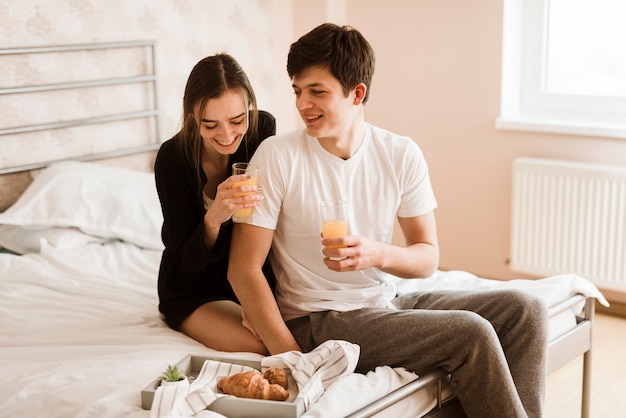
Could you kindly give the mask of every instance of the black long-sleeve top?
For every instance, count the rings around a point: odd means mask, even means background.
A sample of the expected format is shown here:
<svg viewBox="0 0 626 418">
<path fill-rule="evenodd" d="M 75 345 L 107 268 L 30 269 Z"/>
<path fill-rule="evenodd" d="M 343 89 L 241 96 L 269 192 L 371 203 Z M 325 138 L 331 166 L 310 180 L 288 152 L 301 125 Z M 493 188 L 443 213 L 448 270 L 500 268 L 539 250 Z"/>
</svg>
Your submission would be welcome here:
<svg viewBox="0 0 626 418">
<path fill-rule="evenodd" d="M 158 279 L 159 309 L 170 327 L 177 329 L 182 321 L 200 306 L 209 301 L 228 299 L 238 301 L 227 279 L 227 273 L 232 227 L 231 219 L 221 225 L 218 237 L 210 252 L 203 242 L 204 216 L 206 211 L 203 202 L 202 189 L 208 178 L 201 172 L 200 180 L 188 156 L 180 155 L 179 149 L 176 145 L 174 137 L 163 143 L 158 152 L 155 163 L 155 179 L 164 219 L 162 230 L 162 238 L 165 248 L 163 252 Z M 269 112 L 259 111 L 258 134 L 256 138 L 247 138 L 248 143 L 247 147 L 242 143 L 237 152 L 229 157 L 229 164 L 236 162 L 248 162 L 255 151 L 259 143 L 276 132 L 275 118 Z M 266 274 L 273 279 L 269 266 L 265 265 Z"/>
</svg>

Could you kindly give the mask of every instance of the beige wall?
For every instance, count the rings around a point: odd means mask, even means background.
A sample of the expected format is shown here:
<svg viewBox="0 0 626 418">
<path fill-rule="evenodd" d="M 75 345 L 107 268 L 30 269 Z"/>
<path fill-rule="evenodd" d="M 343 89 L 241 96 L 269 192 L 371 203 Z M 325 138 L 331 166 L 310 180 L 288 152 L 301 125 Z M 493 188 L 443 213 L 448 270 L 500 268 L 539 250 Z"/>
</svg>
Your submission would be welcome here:
<svg viewBox="0 0 626 418">
<path fill-rule="evenodd" d="M 422 148 L 430 164 L 431 176 L 440 206 L 436 211 L 441 249 L 441 268 L 446 269 L 462 269 L 485 277 L 502 278 L 525 277 L 508 269 L 512 159 L 518 156 L 531 156 L 626 165 L 626 140 L 494 130 L 494 123 L 499 111 L 501 48 L 502 0 L 385 0 L 349 0 L 347 17 L 349 22 L 364 33 L 377 52 L 377 67 L 366 115 L 369 121 L 413 138 Z"/>
<path fill-rule="evenodd" d="M 272 111 L 278 118 L 280 132 L 300 125 L 293 110 L 293 97 L 285 69 L 286 53 L 291 42 L 318 24 L 327 21 L 350 24 L 362 31 L 377 51 L 377 68 L 366 113 L 370 122 L 411 137 L 421 146 L 430 164 L 432 179 L 439 202 L 437 212 L 442 268 L 467 270 L 484 277 L 505 278 L 522 277 L 508 269 L 511 162 L 513 158 L 523 155 L 622 164 L 626 163 L 626 141 L 622 140 L 533 133 L 496 131 L 493 126 L 499 110 L 502 0 L 328 0 L 312 2 L 301 0 L 138 0 L 130 2 L 123 0 L 67 2 L 62 0 L 4 0 L 0 17 L 0 48 L 52 44 L 109 41 L 152 38 L 158 42 L 161 89 L 160 100 L 164 111 L 163 136 L 170 136 L 178 126 L 182 90 L 191 66 L 201 57 L 224 50 L 238 58 L 254 83 L 261 107 Z"/>
</svg>

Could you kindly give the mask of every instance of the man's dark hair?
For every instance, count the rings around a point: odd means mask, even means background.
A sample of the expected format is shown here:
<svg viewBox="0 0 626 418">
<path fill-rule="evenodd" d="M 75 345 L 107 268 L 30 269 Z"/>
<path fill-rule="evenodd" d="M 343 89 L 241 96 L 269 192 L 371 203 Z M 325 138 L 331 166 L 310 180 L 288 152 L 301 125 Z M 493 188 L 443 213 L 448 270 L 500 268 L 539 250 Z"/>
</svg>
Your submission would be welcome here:
<svg viewBox="0 0 626 418">
<path fill-rule="evenodd" d="M 290 46 L 287 62 L 287 68 L 288 76 L 292 79 L 304 70 L 314 66 L 326 67 L 334 77 L 338 79 L 342 86 L 345 95 L 360 83 L 364 83 L 367 88 L 363 103 L 368 100 L 371 82 L 375 66 L 375 57 L 372 47 L 359 31 L 349 26 L 339 26 L 335 24 L 326 23 L 317 27 L 300 38 Z"/>
</svg>

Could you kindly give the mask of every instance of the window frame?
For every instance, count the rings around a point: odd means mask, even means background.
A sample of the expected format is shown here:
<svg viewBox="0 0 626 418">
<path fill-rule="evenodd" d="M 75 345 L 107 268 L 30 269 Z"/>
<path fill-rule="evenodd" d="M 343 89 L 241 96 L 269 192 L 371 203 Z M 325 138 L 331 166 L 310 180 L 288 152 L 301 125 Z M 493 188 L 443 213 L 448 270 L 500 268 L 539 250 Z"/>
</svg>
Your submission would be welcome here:
<svg viewBox="0 0 626 418">
<path fill-rule="evenodd" d="M 575 95 L 553 94 L 545 92 L 544 85 L 547 51 L 546 36 L 549 0 L 504 0 L 503 24 L 501 106 L 500 113 L 496 120 L 496 129 L 529 131 L 620 138 L 626 138 L 626 97 L 606 97 Z"/>
</svg>

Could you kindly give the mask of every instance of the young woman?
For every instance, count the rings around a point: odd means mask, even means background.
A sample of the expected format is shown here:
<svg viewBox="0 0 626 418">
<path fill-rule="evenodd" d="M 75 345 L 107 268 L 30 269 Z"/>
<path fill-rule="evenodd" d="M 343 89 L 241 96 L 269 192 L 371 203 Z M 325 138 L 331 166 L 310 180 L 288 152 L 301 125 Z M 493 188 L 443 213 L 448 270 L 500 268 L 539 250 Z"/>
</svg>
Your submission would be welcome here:
<svg viewBox="0 0 626 418">
<path fill-rule="evenodd" d="M 232 187 L 234 183 L 245 179 L 246 175 L 233 176 L 231 167 L 233 162 L 248 162 L 261 141 L 275 133 L 275 119 L 270 113 L 258 111 L 254 92 L 246 75 L 234 58 L 225 53 L 204 58 L 192 69 L 186 85 L 183 101 L 183 121 L 181 130 L 160 147 L 155 164 L 155 178 L 164 218 L 162 237 L 165 246 L 158 276 L 159 309 L 170 327 L 180 331 L 209 347 L 223 351 L 246 351 L 266 354 L 267 350 L 249 324 L 227 279 L 232 224 L 231 217 L 235 210 L 257 207 L 263 198 L 257 186 Z M 238 197 L 243 192 L 253 192 Z"/>
</svg>

